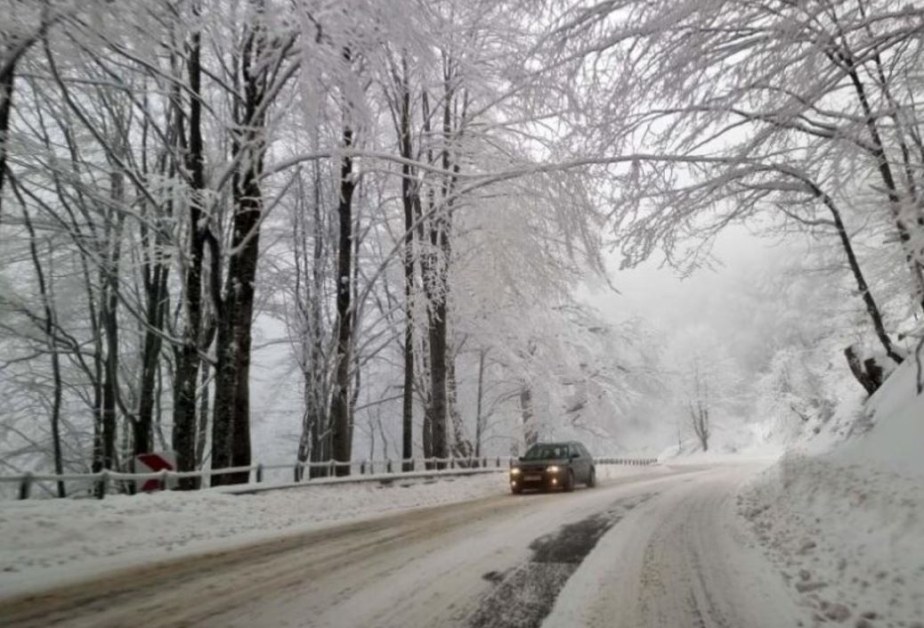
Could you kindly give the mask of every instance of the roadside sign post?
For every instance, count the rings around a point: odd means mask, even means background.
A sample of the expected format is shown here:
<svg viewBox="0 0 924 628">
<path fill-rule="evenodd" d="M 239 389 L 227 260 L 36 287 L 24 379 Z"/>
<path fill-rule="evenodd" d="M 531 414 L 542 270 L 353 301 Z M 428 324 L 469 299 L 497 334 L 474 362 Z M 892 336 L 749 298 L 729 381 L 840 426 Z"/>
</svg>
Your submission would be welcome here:
<svg viewBox="0 0 924 628">
<path fill-rule="evenodd" d="M 151 452 L 137 455 L 134 460 L 135 473 L 160 473 L 161 477 L 157 479 L 136 480 L 136 489 L 141 492 L 150 492 L 160 490 L 165 490 L 175 487 L 176 479 L 168 480 L 167 473 L 177 469 L 175 452 Z"/>
</svg>

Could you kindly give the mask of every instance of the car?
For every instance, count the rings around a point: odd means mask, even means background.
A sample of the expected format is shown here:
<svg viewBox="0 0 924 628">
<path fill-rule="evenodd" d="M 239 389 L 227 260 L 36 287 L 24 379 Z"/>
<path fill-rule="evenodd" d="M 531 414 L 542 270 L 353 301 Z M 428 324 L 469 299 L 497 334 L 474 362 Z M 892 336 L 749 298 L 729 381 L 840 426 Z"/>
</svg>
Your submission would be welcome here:
<svg viewBox="0 0 924 628">
<path fill-rule="evenodd" d="M 524 455 L 511 465 L 509 473 L 511 491 L 516 495 L 527 489 L 556 490 L 572 491 L 578 482 L 592 488 L 596 483 L 594 461 L 587 449 L 578 441 L 555 443 L 537 443 L 531 446 Z"/>
</svg>

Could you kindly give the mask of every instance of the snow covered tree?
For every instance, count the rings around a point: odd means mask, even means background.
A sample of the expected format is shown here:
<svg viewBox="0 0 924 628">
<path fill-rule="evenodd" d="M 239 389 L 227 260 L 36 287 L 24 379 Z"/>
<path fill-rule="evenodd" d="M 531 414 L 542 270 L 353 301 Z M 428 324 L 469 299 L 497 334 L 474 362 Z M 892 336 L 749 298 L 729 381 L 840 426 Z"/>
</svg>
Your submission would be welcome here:
<svg viewBox="0 0 924 628">
<path fill-rule="evenodd" d="M 664 246 L 673 262 L 687 268 L 695 266 L 715 235 L 727 225 L 780 212 L 806 224 L 825 223 L 840 240 L 871 321 L 887 355 L 895 362 L 901 361 L 862 274 L 842 218 L 844 206 L 861 202 L 865 213 L 887 221 L 907 267 L 903 289 L 910 302 L 922 303 L 921 243 L 924 233 L 919 194 L 922 158 L 917 107 L 918 85 L 909 77 L 921 54 L 917 26 L 921 11 L 897 2 L 837 1 L 779 6 L 768 2 L 634 2 L 626 0 L 593 11 L 580 7 L 562 8 L 549 44 L 551 59 L 571 70 L 573 91 L 581 95 L 581 113 L 597 121 L 587 133 L 574 121 L 568 145 L 620 181 L 613 194 L 614 218 L 628 266 L 647 258 L 657 246 Z M 827 212 L 828 218 L 816 216 L 817 208 Z"/>
</svg>

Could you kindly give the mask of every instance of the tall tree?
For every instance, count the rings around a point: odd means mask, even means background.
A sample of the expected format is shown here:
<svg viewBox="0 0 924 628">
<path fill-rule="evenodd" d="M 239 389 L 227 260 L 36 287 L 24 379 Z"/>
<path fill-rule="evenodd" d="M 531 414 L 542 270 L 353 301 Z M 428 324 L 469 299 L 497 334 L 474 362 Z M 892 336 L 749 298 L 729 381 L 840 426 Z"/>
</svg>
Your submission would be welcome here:
<svg viewBox="0 0 924 628">
<path fill-rule="evenodd" d="M 340 161 L 340 186 L 337 213 L 339 222 L 338 237 L 337 288 L 336 308 L 337 312 L 337 343 L 335 360 L 336 364 L 330 414 L 331 428 L 331 455 L 336 462 L 347 462 L 351 461 L 353 426 L 353 415 L 350 403 L 350 371 L 352 354 L 354 310 L 351 304 L 354 226 L 353 213 L 353 197 L 356 184 L 352 158 L 345 154 Z M 348 151 L 354 144 L 351 106 L 347 102 L 345 108 L 342 136 L 342 147 Z M 349 475 L 350 466 L 336 466 L 336 475 Z M 351 59 L 350 49 L 344 49 L 343 56 L 348 63 Z"/>
<path fill-rule="evenodd" d="M 274 69 L 267 54 L 273 46 L 281 46 L 280 42 L 271 43 L 266 25 L 266 8 L 263 0 L 254 0 L 250 5 L 252 12 L 245 28 L 239 60 L 240 95 L 236 102 L 237 123 L 232 142 L 232 156 L 235 166 L 232 182 L 232 201 L 231 236 L 223 294 L 213 293 L 217 316 L 217 360 L 212 432 L 212 468 L 250 466 L 251 455 L 249 376 L 260 229 L 264 208 L 261 186 L 266 148 L 267 114 Z M 218 483 L 240 483 L 248 481 L 249 471 L 223 475 Z M 218 256 L 216 245 L 211 255 Z"/>
<path fill-rule="evenodd" d="M 203 109 L 201 31 L 195 30 L 189 35 L 186 47 L 186 72 L 188 79 L 188 114 L 182 114 L 179 85 L 172 92 L 174 108 L 178 111 L 175 118 L 177 143 L 184 154 L 184 164 L 188 179 L 186 239 L 182 302 L 184 313 L 181 345 L 175 348 L 176 371 L 174 384 L 173 443 L 179 470 L 190 471 L 196 468 L 196 428 L 197 391 L 202 347 L 200 343 L 203 325 L 203 270 L 209 228 L 204 210 L 205 200 L 205 154 L 202 113 Z M 193 488 L 196 482 L 184 480 L 180 487 Z M 199 11 L 198 4 L 191 7 L 192 18 L 198 17 Z"/>
</svg>

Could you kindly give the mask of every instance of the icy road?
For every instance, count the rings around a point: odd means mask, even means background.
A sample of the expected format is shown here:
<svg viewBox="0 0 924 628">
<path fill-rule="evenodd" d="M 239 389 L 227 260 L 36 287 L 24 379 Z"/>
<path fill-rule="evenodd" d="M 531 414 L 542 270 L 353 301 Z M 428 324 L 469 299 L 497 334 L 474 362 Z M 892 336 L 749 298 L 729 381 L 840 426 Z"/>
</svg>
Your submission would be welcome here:
<svg viewBox="0 0 924 628">
<path fill-rule="evenodd" d="M 756 465 L 669 468 L 660 474 L 600 482 L 599 487 L 566 494 L 499 495 L 483 499 L 411 511 L 280 538 L 268 542 L 147 566 L 43 593 L 0 601 L 0 626 L 315 626 L 322 627 L 399 626 L 403 627 L 460 626 L 767 627 L 798 625 L 797 608 L 780 578 L 755 547 L 735 508 L 736 488 L 760 469 Z"/>
</svg>

